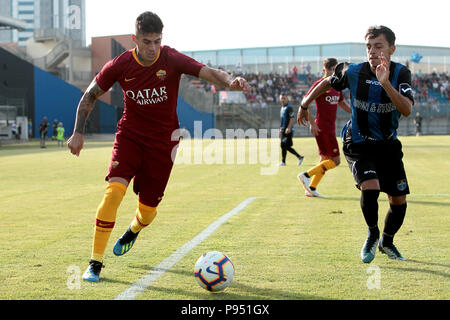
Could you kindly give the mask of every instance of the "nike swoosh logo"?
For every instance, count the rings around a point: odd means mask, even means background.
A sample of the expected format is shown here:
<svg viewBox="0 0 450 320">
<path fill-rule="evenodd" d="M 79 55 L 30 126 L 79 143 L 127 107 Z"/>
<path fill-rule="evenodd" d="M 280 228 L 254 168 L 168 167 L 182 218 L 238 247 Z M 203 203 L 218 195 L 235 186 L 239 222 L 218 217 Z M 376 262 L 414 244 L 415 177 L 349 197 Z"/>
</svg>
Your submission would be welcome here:
<svg viewBox="0 0 450 320">
<path fill-rule="evenodd" d="M 402 92 L 405 93 L 410 90 L 413 90 L 410 88 L 406 88 L 408 89 L 402 89 Z"/>
<path fill-rule="evenodd" d="M 98 226 L 101 227 L 107 228 L 111 226 L 111 224 L 102 223 L 98 223 Z"/>
<path fill-rule="evenodd" d="M 137 78 L 131 78 L 129 79 L 125 78 L 125 82 L 129 82 L 134 80 Z"/>
<path fill-rule="evenodd" d="M 208 273 L 214 274 L 218 275 L 219 273 L 216 272 L 211 270 L 209 265 L 206 270 Z"/>
</svg>

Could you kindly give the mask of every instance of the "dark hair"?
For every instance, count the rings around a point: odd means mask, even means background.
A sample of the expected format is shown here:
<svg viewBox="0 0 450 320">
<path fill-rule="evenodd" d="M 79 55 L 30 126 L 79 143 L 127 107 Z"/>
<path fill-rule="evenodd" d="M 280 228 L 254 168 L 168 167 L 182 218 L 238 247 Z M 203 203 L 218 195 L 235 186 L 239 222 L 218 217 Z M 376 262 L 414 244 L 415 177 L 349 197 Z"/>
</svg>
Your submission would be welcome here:
<svg viewBox="0 0 450 320">
<path fill-rule="evenodd" d="M 152 12 L 148 11 L 146 11 L 139 15 L 136 20 L 135 26 L 136 34 L 141 33 L 141 34 L 150 33 L 162 33 L 163 28 L 164 26 L 161 19 L 160 19 L 158 15 Z"/>
<path fill-rule="evenodd" d="M 384 34 L 387 41 L 390 46 L 396 45 L 395 44 L 395 42 L 396 38 L 394 32 L 389 28 L 385 26 L 381 25 L 375 25 L 377 26 L 373 26 L 369 27 L 365 35 L 365 39 L 372 39 L 377 37 L 382 34 Z"/>
<path fill-rule="evenodd" d="M 338 60 L 335 58 L 328 58 L 324 60 L 323 64 L 324 68 L 328 70 L 330 69 L 338 64 Z"/>
</svg>

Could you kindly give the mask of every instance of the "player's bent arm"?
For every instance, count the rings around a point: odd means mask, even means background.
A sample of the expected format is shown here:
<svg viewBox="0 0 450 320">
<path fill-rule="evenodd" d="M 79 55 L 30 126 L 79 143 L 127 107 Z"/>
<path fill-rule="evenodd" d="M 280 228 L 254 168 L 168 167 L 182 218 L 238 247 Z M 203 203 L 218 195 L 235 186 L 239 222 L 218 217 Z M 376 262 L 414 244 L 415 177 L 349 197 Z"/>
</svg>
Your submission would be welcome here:
<svg viewBox="0 0 450 320">
<path fill-rule="evenodd" d="M 292 131 L 292 127 L 294 123 L 294 118 L 290 118 L 288 125 L 285 131 L 286 134 L 290 133 Z"/>
<path fill-rule="evenodd" d="M 321 95 L 331 88 L 331 76 L 330 76 L 321 81 L 311 92 L 302 99 L 298 112 L 297 119 L 298 124 L 306 126 L 306 122 L 310 121 L 309 120 L 308 109 L 309 104 Z"/>
<path fill-rule="evenodd" d="M 200 71 L 199 78 L 212 83 L 220 87 L 224 87 L 233 90 L 237 90 L 241 91 L 248 92 L 250 88 L 245 79 L 241 77 L 234 78 L 226 72 L 222 70 L 211 68 L 205 65 Z"/>
<path fill-rule="evenodd" d="M 302 99 L 301 106 L 303 109 L 307 109 L 311 102 L 313 101 L 332 87 L 330 82 L 331 78 L 331 76 L 324 79 L 306 96 Z"/>
<path fill-rule="evenodd" d="M 383 88 L 386 92 L 393 103 L 397 109 L 403 116 L 407 117 L 411 114 L 412 110 L 412 101 L 408 98 L 399 93 L 392 85 L 389 81 L 385 84 L 382 84 Z"/>
<path fill-rule="evenodd" d="M 85 134 L 85 128 L 86 122 L 95 105 L 96 99 L 105 93 L 97 84 L 95 78 L 94 79 L 89 86 L 86 91 L 83 95 L 79 103 L 77 110 L 74 131 L 74 133 Z"/>
</svg>

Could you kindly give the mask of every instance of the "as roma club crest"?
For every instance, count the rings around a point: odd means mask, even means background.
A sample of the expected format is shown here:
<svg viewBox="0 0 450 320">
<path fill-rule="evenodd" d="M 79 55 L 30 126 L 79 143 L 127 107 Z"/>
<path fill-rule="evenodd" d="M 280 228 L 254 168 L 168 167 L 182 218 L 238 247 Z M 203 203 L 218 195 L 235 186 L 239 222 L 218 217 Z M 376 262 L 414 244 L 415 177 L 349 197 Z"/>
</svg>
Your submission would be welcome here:
<svg viewBox="0 0 450 320">
<path fill-rule="evenodd" d="M 156 72 L 156 76 L 161 80 L 165 80 L 166 76 L 167 76 L 167 72 L 164 70 L 160 70 Z"/>
</svg>

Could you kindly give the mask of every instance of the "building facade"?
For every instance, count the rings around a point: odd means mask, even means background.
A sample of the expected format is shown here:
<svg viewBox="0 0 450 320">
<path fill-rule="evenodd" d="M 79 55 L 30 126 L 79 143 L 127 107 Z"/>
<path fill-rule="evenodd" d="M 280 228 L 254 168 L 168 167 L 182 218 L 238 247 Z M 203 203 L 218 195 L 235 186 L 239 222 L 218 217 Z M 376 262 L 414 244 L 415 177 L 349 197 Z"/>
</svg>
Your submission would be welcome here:
<svg viewBox="0 0 450 320">
<path fill-rule="evenodd" d="M 85 6 L 85 0 L 0 0 L 0 15 L 11 17 L 27 22 L 27 28 L 21 31 L 15 30 L 0 30 L 0 42 L 6 43 L 9 42 L 17 42 L 19 46 L 24 46 L 26 41 L 34 35 L 41 37 L 58 34 L 69 38 L 78 42 L 77 46 L 81 47 L 85 46 L 86 39 Z"/>
<path fill-rule="evenodd" d="M 216 67 L 222 67 L 229 71 L 255 72 L 287 74 L 295 67 L 302 73 L 321 73 L 323 59 L 330 57 L 336 57 L 339 61 L 356 62 L 366 61 L 366 51 L 364 43 L 352 43 L 335 43 L 270 47 L 243 48 L 193 51 L 188 51 L 184 53 L 203 63 Z M 450 67 L 450 47 L 436 47 L 405 45 L 398 45 L 392 60 L 408 65 L 413 73 L 449 72 Z M 419 63 L 411 62 L 414 52 L 422 56 Z"/>
</svg>

